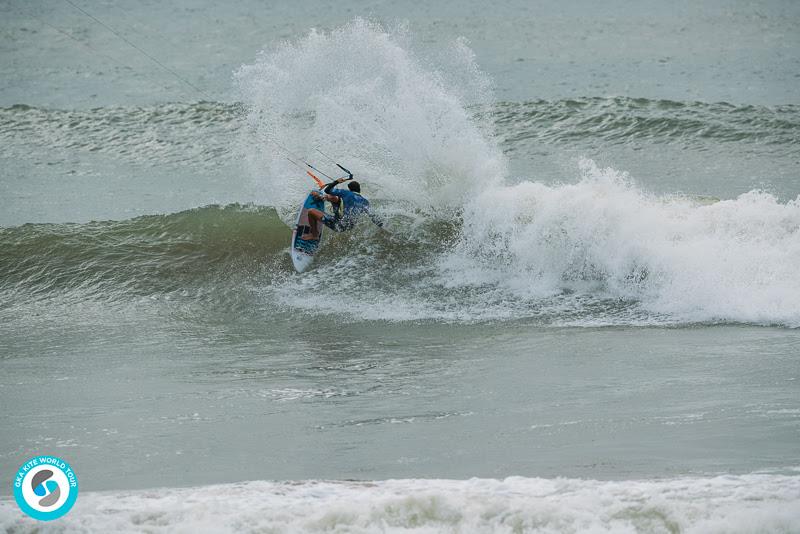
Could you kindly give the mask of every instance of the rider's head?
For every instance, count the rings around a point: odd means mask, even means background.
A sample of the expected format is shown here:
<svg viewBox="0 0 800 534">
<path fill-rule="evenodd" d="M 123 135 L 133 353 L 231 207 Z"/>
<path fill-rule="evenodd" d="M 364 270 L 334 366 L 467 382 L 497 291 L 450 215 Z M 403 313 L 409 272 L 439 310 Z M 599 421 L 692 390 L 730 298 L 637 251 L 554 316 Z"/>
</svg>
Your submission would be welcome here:
<svg viewBox="0 0 800 534">
<path fill-rule="evenodd" d="M 358 193 L 360 193 L 361 189 L 359 183 L 355 181 L 351 181 L 348 185 L 349 190 Z"/>
</svg>

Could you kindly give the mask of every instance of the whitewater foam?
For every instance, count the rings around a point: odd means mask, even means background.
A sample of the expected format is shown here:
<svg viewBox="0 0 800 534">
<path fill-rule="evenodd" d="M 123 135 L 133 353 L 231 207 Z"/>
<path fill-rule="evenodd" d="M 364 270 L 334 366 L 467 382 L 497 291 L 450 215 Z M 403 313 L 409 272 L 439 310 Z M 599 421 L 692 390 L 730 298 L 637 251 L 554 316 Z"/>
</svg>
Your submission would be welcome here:
<svg viewBox="0 0 800 534">
<path fill-rule="evenodd" d="M 693 477 L 659 480 L 608 481 L 512 477 L 504 479 L 437 480 L 412 479 L 369 482 L 344 481 L 254 482 L 190 488 L 82 493 L 72 513 L 56 523 L 45 526 L 45 530 L 55 532 L 337 532 L 348 533 L 387 532 L 391 533 L 488 532 L 500 533 L 629 532 L 743 533 L 758 532 L 793 532 L 800 528 L 800 476 L 752 474 L 739 476 Z M 18 512 L 10 500 L 0 501 L 0 527 L 25 533 L 42 528 Z"/>
<path fill-rule="evenodd" d="M 511 293 L 531 297 L 542 297 L 566 291 L 639 302 L 647 311 L 687 322 L 724 321 L 800 325 L 800 282 L 796 275 L 800 260 L 800 198 L 782 204 L 771 194 L 754 190 L 735 199 L 709 203 L 679 196 L 653 196 L 640 189 L 624 174 L 610 168 L 602 169 L 589 160 L 581 162 L 581 179 L 577 184 L 555 185 L 527 182 L 509 187 L 487 189 L 465 208 L 463 233 L 454 250 L 441 258 L 443 277 L 450 283 L 493 283 L 507 288 Z"/>
<path fill-rule="evenodd" d="M 292 206 L 313 183 L 285 159 L 286 154 L 271 140 L 277 140 L 299 154 L 319 162 L 318 145 L 325 152 L 340 157 L 344 154 L 369 198 L 388 199 L 430 212 L 458 208 L 462 204 L 465 190 L 501 179 L 506 163 L 491 137 L 494 125 L 473 116 L 466 108 L 471 105 L 488 105 L 491 101 L 490 83 L 477 67 L 472 53 L 463 40 L 454 40 L 446 50 L 431 56 L 414 50 L 407 29 L 401 26 L 390 29 L 360 18 L 329 32 L 313 31 L 296 42 L 284 42 L 274 50 L 262 52 L 254 64 L 243 66 L 236 74 L 239 90 L 248 112 L 242 150 L 253 174 L 263 187 L 262 202 L 279 207 Z"/>
<path fill-rule="evenodd" d="M 605 325 L 668 325 L 719 322 L 728 323 L 778 324 L 793 327 L 800 325 L 800 282 L 796 275 L 800 260 L 800 199 L 782 203 L 769 193 L 754 191 L 729 200 L 650 194 L 639 187 L 625 174 L 587 160 L 582 162 L 577 183 L 548 185 L 529 181 L 484 189 L 464 205 L 455 233 L 416 233 L 409 244 L 386 250 L 377 236 L 332 239 L 324 272 L 310 272 L 301 279 L 289 277 L 271 286 L 279 301 L 293 309 L 349 315 L 355 318 L 397 321 L 434 320 L 463 322 L 523 319 L 546 325 L 600 326 Z M 314 287 L 315 299 L 311 302 L 303 296 Z M 358 271 L 357 292 L 350 275 Z"/>
</svg>

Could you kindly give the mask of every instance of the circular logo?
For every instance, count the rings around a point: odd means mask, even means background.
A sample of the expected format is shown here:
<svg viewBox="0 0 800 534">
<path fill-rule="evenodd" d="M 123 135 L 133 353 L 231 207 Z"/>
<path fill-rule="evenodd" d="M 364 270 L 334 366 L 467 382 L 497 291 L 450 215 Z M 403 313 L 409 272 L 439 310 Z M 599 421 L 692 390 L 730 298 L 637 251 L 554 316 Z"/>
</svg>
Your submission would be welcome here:
<svg viewBox="0 0 800 534">
<path fill-rule="evenodd" d="M 35 519 L 43 521 L 53 520 L 63 516 L 71 509 L 77 499 L 78 489 L 78 479 L 68 463 L 57 457 L 46 455 L 40 455 L 32 458 L 20 467 L 15 477 L 14 484 L 14 497 L 21 510 Z"/>
</svg>

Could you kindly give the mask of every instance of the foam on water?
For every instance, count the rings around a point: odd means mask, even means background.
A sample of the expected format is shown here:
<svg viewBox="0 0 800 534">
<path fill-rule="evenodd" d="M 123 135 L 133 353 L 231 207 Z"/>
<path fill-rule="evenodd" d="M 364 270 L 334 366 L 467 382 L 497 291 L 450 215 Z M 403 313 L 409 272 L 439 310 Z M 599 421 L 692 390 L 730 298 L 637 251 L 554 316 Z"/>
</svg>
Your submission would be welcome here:
<svg viewBox="0 0 800 534">
<path fill-rule="evenodd" d="M 392 480 L 372 482 L 254 482 L 191 488 L 82 493 L 73 511 L 60 521 L 43 526 L 49 532 L 336 532 L 347 533 L 388 532 L 392 533 L 489 532 L 495 533 L 528 532 L 544 533 L 585 532 L 719 533 L 796 532 L 800 526 L 800 477 L 753 474 L 749 475 L 603 482 L 594 480 L 525 478 L 452 480 Z M 0 501 L 0 527 L 21 532 L 42 530 L 42 526 L 22 516 L 10 500 Z"/>
<path fill-rule="evenodd" d="M 463 232 L 454 249 L 441 258 L 442 275 L 452 285 L 491 283 L 524 297 L 545 297 L 564 292 L 581 293 L 639 302 L 647 311 L 668 316 L 678 321 L 733 321 L 800 325 L 800 282 L 796 275 L 800 260 L 800 198 L 783 204 L 766 192 L 752 191 L 735 199 L 715 202 L 704 199 L 651 196 L 637 187 L 625 174 L 610 168 L 600 169 L 591 161 L 581 162 L 581 180 L 575 184 L 549 186 L 534 182 L 487 189 L 465 206 Z"/>
<path fill-rule="evenodd" d="M 277 206 L 296 205 L 298 196 L 314 184 L 285 159 L 286 154 L 270 140 L 274 139 L 311 160 L 328 163 L 313 149 L 317 147 L 336 157 L 343 157 L 363 183 L 370 198 L 389 199 L 431 212 L 460 207 L 464 190 L 501 179 L 506 164 L 490 135 L 492 124 L 475 119 L 466 107 L 491 103 L 488 79 L 476 68 L 473 52 L 459 39 L 434 56 L 414 51 L 406 28 L 389 29 L 362 19 L 357 19 L 330 32 L 313 31 L 297 42 L 285 42 L 272 51 L 262 52 L 254 64 L 241 67 L 236 76 L 241 96 L 249 111 L 243 149 L 254 176 L 264 184 L 264 202 Z"/>
<path fill-rule="evenodd" d="M 583 160 L 578 183 L 554 185 L 525 181 L 515 185 L 491 187 L 473 195 L 464 207 L 453 231 L 416 236 L 393 238 L 412 242 L 394 246 L 387 255 L 377 234 L 331 238 L 323 270 L 281 280 L 272 286 L 280 301 L 293 308 L 350 315 L 358 319 L 471 321 L 531 319 L 540 324 L 597 326 L 614 324 L 655 325 L 718 322 L 732 322 L 800 326 L 800 282 L 796 275 L 800 260 L 800 199 L 782 203 L 771 194 L 755 190 L 731 200 L 652 195 L 638 187 L 623 173 Z M 313 287 L 314 299 L 305 298 Z"/>
</svg>

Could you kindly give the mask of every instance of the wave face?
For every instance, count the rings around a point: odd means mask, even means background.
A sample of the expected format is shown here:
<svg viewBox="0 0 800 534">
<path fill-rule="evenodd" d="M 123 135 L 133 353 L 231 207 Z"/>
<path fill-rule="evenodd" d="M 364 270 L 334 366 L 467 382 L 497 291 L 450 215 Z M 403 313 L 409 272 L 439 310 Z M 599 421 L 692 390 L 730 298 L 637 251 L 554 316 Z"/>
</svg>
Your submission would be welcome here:
<svg viewBox="0 0 800 534">
<path fill-rule="evenodd" d="M 800 527 L 800 480 L 796 477 L 754 474 L 737 476 L 608 482 L 590 480 L 525 478 L 452 480 L 392 480 L 372 482 L 257 482 L 190 488 L 122 492 L 82 493 L 79 505 L 56 526 L 63 531 L 89 532 L 112 531 L 157 531 L 274 532 L 421 533 L 438 532 L 541 533 L 588 532 L 793 533 Z M 22 520 L 12 501 L 0 501 L 0 524 L 6 529 L 25 531 L 34 529 L 32 520 Z"/>
<path fill-rule="evenodd" d="M 260 269 L 264 261 L 285 249 L 284 233 L 286 228 L 271 208 L 231 205 L 225 207 L 211 206 L 169 215 L 144 216 L 125 221 L 110 221 L 79 224 L 30 224 L 0 230 L 0 272 L 0 287 L 7 292 L 39 297 L 66 292 L 112 301 L 132 295 L 162 296 L 201 287 L 210 288 L 229 282 L 232 276 L 244 277 Z"/>
</svg>

